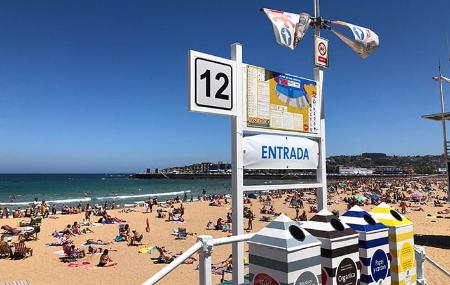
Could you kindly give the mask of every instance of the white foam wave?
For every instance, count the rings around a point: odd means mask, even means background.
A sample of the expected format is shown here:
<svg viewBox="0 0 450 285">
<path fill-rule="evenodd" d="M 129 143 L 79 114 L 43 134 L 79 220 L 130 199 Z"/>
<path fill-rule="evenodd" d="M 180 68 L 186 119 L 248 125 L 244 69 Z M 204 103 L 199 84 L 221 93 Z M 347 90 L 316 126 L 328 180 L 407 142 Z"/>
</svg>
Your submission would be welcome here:
<svg viewBox="0 0 450 285">
<path fill-rule="evenodd" d="M 46 203 L 60 204 L 67 203 L 83 202 L 87 202 L 91 201 L 91 198 L 87 197 L 84 197 L 82 198 L 62 199 L 58 200 L 46 200 Z M 29 201 L 27 202 L 0 202 L 0 205 L 23 206 L 29 205 L 33 203 L 33 201 Z"/>
<path fill-rule="evenodd" d="M 147 197 L 152 197 L 165 196 L 169 196 L 187 193 L 188 193 L 192 192 L 190 190 L 186 190 L 186 191 L 165 192 L 159 193 L 152 193 L 133 195 L 119 195 L 115 196 L 99 197 L 95 198 L 98 200 L 107 200 L 126 199 L 138 198 Z"/>
</svg>

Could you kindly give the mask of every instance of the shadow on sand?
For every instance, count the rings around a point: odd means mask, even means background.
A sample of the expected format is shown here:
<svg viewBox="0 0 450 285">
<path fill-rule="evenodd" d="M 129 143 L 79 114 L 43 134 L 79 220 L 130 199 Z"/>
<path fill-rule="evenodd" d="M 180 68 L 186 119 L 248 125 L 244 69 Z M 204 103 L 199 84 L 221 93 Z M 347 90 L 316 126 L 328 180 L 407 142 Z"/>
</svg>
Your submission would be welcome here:
<svg viewBox="0 0 450 285">
<path fill-rule="evenodd" d="M 416 245 L 433 247 L 445 249 L 450 249 L 450 236 L 438 235 L 427 235 L 415 234 L 414 236 L 414 240 Z"/>
</svg>

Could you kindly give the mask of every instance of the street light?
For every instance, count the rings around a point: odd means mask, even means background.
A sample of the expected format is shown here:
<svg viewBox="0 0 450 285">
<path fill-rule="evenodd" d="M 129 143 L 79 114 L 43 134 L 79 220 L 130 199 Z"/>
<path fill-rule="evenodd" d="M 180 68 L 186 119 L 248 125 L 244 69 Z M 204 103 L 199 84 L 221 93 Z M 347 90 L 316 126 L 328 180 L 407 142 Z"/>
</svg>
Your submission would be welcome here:
<svg viewBox="0 0 450 285">
<path fill-rule="evenodd" d="M 442 82 L 444 81 L 450 84 L 450 79 L 446 77 L 442 76 L 440 66 L 439 67 L 439 76 L 432 77 L 433 80 L 437 81 L 439 85 L 440 107 L 440 113 L 438 114 L 424 115 L 423 118 L 433 120 L 441 121 L 442 123 L 443 140 L 444 154 L 444 159 L 446 164 L 447 176 L 447 201 L 450 201 L 450 173 L 449 171 L 450 167 L 450 163 L 448 158 L 449 146 L 449 141 L 447 141 L 446 128 L 446 120 L 450 120 L 450 113 L 445 113 L 444 109 L 444 102 L 443 89 Z"/>
</svg>

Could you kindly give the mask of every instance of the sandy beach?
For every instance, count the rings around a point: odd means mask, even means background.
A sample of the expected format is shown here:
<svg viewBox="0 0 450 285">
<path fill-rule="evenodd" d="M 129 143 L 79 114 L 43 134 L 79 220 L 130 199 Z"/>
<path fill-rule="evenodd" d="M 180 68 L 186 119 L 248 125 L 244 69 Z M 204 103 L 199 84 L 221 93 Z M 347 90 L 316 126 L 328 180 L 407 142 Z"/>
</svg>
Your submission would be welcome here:
<svg viewBox="0 0 450 285">
<path fill-rule="evenodd" d="M 27 280 L 31 285 L 50 284 L 140 284 L 166 265 L 154 264 L 152 258 L 157 258 L 159 254 L 156 249 L 150 254 L 137 252 L 143 246 L 127 246 L 126 242 L 116 242 L 102 247 L 110 249 L 110 258 L 119 264 L 113 267 L 103 268 L 97 267 L 100 255 L 90 255 L 77 261 L 87 263 L 79 267 L 71 267 L 60 261 L 56 251 L 61 251 L 61 246 L 45 246 L 56 240 L 51 234 L 54 230 L 63 230 L 67 224 L 83 220 L 84 213 L 69 215 L 57 215 L 53 218 L 43 219 L 39 240 L 26 242 L 26 246 L 33 248 L 33 256 L 20 260 L 0 259 L 0 281 Z M 226 219 L 227 212 L 231 211 L 231 205 L 226 203 L 223 207 L 209 206 L 209 202 L 182 203 L 185 208 L 184 223 L 170 222 L 156 217 L 155 208 L 152 213 L 143 213 L 143 208 L 135 208 L 129 213 L 124 213 L 119 210 L 109 210 L 107 214 L 124 220 L 134 229 L 145 235 L 141 244 L 163 246 L 174 253 L 187 249 L 196 242 L 196 236 L 189 236 L 184 240 L 176 240 L 171 231 L 179 227 L 186 227 L 189 233 L 208 234 L 214 237 L 224 237 L 229 233 L 213 230 L 206 230 L 206 225 L 210 219 L 215 222 L 219 217 Z M 427 255 L 446 268 L 450 268 L 450 259 L 445 255 L 450 254 L 450 214 L 440 215 L 436 212 L 449 208 L 448 203 L 442 207 L 434 207 L 432 202 L 421 206 L 424 211 L 413 211 L 408 207 L 406 216 L 414 222 L 414 229 L 417 244 L 425 245 Z M 90 228 L 95 232 L 76 236 L 71 238 L 76 246 L 87 250 L 87 247 L 80 245 L 90 238 L 100 239 L 104 241 L 112 241 L 118 233 L 118 224 L 99 224 Z M 183 264 L 158 284 L 185 284 L 188 279 L 190 284 L 198 283 L 197 261 L 192 264 Z M 328 210 L 337 210 L 342 214 L 347 208 L 347 204 L 341 200 L 352 195 L 339 187 L 338 192 L 330 195 L 328 200 L 333 201 Z M 426 268 L 426 278 L 429 284 L 446 284 L 449 280 L 427 263 Z M 286 194 L 280 199 L 273 199 L 275 211 L 284 213 L 294 219 L 297 212 L 285 200 Z M 256 199 L 252 199 L 251 209 L 255 215 L 252 232 L 256 232 L 268 223 L 259 221 L 262 204 Z M 231 253 L 231 246 L 221 246 L 214 249 L 213 264 L 222 261 Z M 0 226 L 6 224 L 17 227 L 20 220 L 29 220 L 24 218 L 0 220 Z M 305 200 L 305 208 L 309 220 L 315 213 L 308 213 L 309 205 Z M 150 222 L 150 233 L 145 232 L 147 217 Z M 213 281 L 217 284 L 220 280 L 220 275 L 213 275 Z M 365 205 L 363 209 L 370 210 L 374 205 Z M 94 222 L 98 217 L 92 216 L 90 221 Z M 303 198 L 314 198 L 310 193 Z M 393 208 L 400 209 L 396 203 Z M 230 274 L 225 278 L 230 279 Z"/>
</svg>

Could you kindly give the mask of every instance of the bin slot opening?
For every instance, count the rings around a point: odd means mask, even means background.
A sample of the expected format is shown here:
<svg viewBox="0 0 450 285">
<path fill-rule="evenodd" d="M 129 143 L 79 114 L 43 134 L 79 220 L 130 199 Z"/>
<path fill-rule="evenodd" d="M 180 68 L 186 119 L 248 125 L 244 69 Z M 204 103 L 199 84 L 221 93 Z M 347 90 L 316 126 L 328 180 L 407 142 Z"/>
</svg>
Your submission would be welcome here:
<svg viewBox="0 0 450 285">
<path fill-rule="evenodd" d="M 399 221 L 402 221 L 403 219 L 401 215 L 397 212 L 394 210 L 390 210 L 391 215 L 396 219 Z"/>
<path fill-rule="evenodd" d="M 366 222 L 371 225 L 375 225 L 376 223 L 372 216 L 368 214 L 365 214 L 363 217 Z"/>
<path fill-rule="evenodd" d="M 292 226 L 289 226 L 289 231 L 292 236 L 293 237 L 297 240 L 303 242 L 305 239 L 305 235 L 303 231 L 298 227 L 294 225 L 290 225 Z"/>
<path fill-rule="evenodd" d="M 344 226 L 340 220 L 336 218 L 332 218 L 330 221 L 331 224 L 333 228 L 339 231 L 344 231 L 345 227 Z"/>
</svg>

